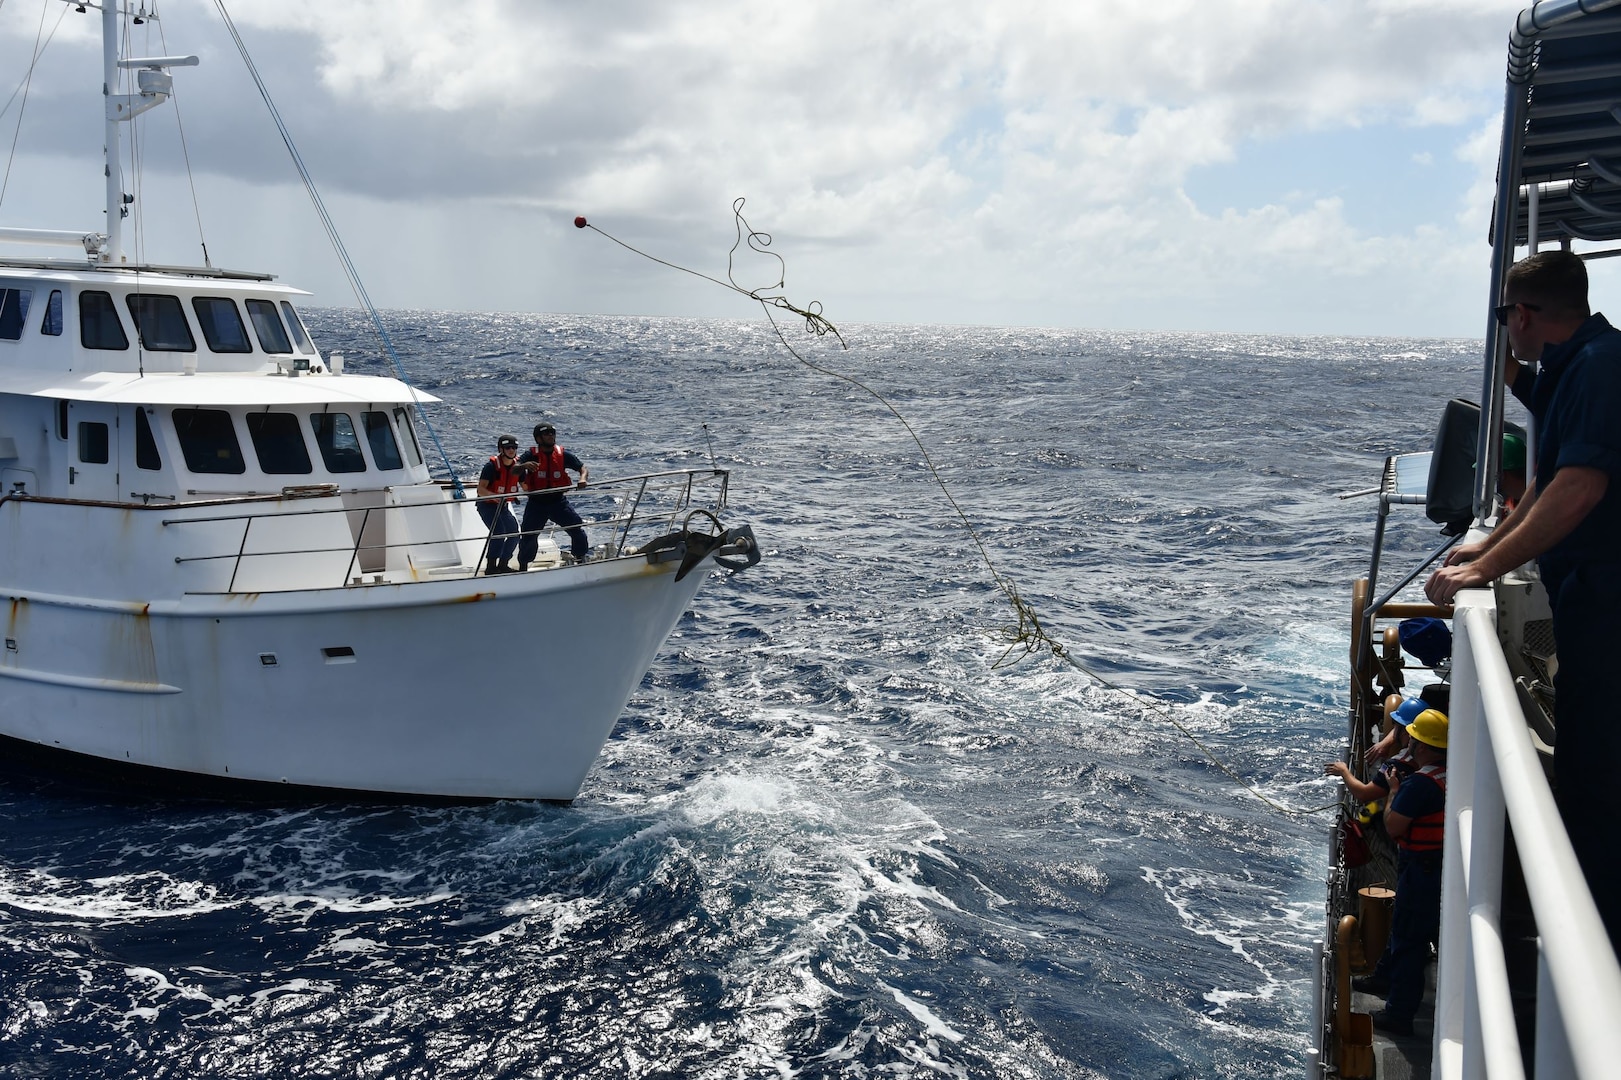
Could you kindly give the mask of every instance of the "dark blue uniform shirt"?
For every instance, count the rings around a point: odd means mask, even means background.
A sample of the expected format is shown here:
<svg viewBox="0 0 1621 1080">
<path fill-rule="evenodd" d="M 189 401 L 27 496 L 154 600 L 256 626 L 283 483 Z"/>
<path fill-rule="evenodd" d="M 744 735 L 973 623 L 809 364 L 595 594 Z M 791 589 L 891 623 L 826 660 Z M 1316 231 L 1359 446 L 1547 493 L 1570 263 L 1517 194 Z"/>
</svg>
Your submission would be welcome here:
<svg viewBox="0 0 1621 1080">
<path fill-rule="evenodd" d="M 1560 467 L 1583 466 L 1603 470 L 1611 481 L 1603 498 L 1569 534 L 1540 557 L 1539 563 L 1549 595 L 1557 595 L 1559 584 L 1575 565 L 1587 562 L 1621 562 L 1621 547 L 1615 539 L 1621 532 L 1621 332 L 1611 326 L 1602 314 L 1593 314 L 1567 342 L 1544 348 L 1539 372 L 1531 390 L 1528 405 L 1537 422 L 1537 488 L 1540 499 Z"/>
</svg>

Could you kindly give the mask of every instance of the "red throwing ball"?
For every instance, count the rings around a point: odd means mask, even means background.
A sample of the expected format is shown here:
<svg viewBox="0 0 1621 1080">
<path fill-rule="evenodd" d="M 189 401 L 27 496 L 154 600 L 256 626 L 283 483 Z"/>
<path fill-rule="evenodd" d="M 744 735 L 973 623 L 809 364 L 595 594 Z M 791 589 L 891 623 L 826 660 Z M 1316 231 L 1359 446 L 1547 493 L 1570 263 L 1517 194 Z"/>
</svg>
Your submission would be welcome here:
<svg viewBox="0 0 1621 1080">
<path fill-rule="evenodd" d="M 582 229 L 586 228 L 588 223 L 586 218 L 583 216 L 576 216 L 574 223 L 575 227 Z"/>
</svg>

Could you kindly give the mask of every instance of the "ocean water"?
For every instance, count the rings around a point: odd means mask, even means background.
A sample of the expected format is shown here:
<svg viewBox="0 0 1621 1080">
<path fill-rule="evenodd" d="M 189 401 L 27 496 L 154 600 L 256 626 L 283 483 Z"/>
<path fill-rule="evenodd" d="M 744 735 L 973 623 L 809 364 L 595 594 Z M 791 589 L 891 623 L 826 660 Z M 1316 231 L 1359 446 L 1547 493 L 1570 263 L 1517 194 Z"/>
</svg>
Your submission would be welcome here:
<svg viewBox="0 0 1621 1080">
<path fill-rule="evenodd" d="M 1375 484 L 1384 454 L 1424 447 L 1446 397 L 1476 394 L 1478 342 L 891 326 L 844 327 L 850 349 L 786 328 L 796 349 L 881 391 L 913 426 L 994 564 L 1074 658 L 1112 687 L 1044 651 L 1007 653 L 1014 614 L 905 428 L 866 392 L 798 363 L 761 322 L 400 312 L 385 317 L 416 383 L 445 401 L 430 413 L 456 471 L 471 477 L 499 430 L 523 435 L 544 416 L 601 477 L 716 461 L 732 471 L 731 521 L 752 523 L 766 557 L 745 574 L 714 573 L 647 676 L 575 804 L 255 806 L 118 797 L 18 775 L 0 780 L 0 1075 L 67 1077 L 1241 1077 L 1298 1074 L 1308 1045 L 1310 948 L 1322 925 L 1327 820 L 1279 814 L 1240 788 L 1170 723 L 1173 717 L 1273 800 L 1305 808 L 1333 799 L 1320 771 L 1343 741 L 1349 581 L 1365 570 L 1374 503 L 1335 495 Z M 386 368 L 356 312 L 314 311 L 311 331 L 359 372 Z M 1413 511 L 1392 522 L 1391 567 L 1433 545 L 1435 529 Z M 548 626 L 524 640 L 489 644 L 543 664 Z"/>
</svg>

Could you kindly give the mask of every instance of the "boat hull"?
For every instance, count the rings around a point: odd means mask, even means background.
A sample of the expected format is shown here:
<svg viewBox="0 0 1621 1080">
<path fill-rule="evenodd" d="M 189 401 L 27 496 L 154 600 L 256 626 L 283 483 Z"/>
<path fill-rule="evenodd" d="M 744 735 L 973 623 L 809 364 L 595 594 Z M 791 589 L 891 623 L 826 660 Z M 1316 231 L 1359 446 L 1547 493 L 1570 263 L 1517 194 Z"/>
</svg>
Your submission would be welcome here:
<svg viewBox="0 0 1621 1080">
<path fill-rule="evenodd" d="M 676 582 L 676 565 L 626 558 L 522 575 L 275 593 L 188 595 L 171 607 L 94 602 L 56 595 L 10 596 L 5 651 L 0 656 L 0 735 L 47 751 L 83 755 L 112 765 L 171 771 L 211 782 L 242 781 L 396 796 L 573 800 L 638 683 L 707 575 L 701 569 Z"/>
</svg>

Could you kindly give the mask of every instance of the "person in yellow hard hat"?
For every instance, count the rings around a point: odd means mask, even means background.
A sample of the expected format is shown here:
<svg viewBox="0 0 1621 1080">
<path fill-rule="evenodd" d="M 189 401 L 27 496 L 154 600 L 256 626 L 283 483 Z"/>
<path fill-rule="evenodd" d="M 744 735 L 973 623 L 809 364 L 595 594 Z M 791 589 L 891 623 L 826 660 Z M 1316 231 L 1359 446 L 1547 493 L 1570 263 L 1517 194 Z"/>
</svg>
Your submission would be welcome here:
<svg viewBox="0 0 1621 1080">
<path fill-rule="evenodd" d="M 1448 717 L 1435 709 L 1425 709 L 1407 724 L 1413 770 L 1408 776 L 1393 772 L 1385 819 L 1385 830 L 1398 845 L 1398 875 L 1390 935 L 1385 952 L 1371 976 L 1353 981 L 1355 990 L 1386 997 L 1385 1008 L 1372 1016 L 1375 1029 L 1394 1034 L 1411 1035 L 1417 1009 L 1422 997 L 1430 944 L 1438 940 L 1446 798 L 1446 757 Z"/>
</svg>

